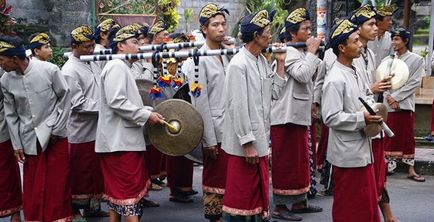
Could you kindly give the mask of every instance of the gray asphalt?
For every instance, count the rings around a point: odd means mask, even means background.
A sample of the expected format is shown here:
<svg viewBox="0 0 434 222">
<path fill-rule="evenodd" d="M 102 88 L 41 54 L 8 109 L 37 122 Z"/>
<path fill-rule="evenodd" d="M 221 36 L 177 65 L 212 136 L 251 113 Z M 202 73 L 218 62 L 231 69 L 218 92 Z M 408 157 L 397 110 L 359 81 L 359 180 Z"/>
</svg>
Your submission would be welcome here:
<svg viewBox="0 0 434 222">
<path fill-rule="evenodd" d="M 434 176 L 425 176 L 427 181 L 423 183 L 418 183 L 407 179 L 405 174 L 399 173 L 388 177 L 388 186 L 391 198 L 392 209 L 401 222 L 434 222 Z M 174 203 L 169 201 L 169 189 L 165 188 L 164 190 L 156 192 L 154 191 L 150 193 L 150 199 L 157 201 L 162 205 L 158 208 L 146 208 L 143 217 L 140 221 L 147 222 L 194 222 L 207 221 L 203 218 L 201 204 L 201 193 L 193 197 L 195 203 L 185 204 Z M 321 213 L 302 215 L 305 222 L 327 222 L 331 221 L 331 211 L 332 197 L 318 197 L 310 201 L 310 204 L 321 206 L 325 210 Z M 194 189 L 200 191 L 201 171 L 201 167 L 195 167 L 194 180 Z M 108 221 L 108 218 L 94 218 L 87 221 L 92 222 L 97 222 Z M 6 218 L 1 218 L 0 222 L 5 222 L 10 221 Z M 323 187 L 318 187 L 320 191 Z M 104 204 L 103 208 L 107 209 Z M 280 220 L 271 220 L 274 221 L 282 221 Z"/>
</svg>

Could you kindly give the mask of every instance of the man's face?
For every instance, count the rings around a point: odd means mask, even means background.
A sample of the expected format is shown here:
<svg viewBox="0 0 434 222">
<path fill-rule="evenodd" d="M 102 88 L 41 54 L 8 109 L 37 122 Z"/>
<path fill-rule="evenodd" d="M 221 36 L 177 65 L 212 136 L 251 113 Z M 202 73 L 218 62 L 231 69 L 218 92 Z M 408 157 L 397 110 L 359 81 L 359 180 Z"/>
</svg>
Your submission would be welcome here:
<svg viewBox="0 0 434 222">
<path fill-rule="evenodd" d="M 211 18 L 210 17 L 208 26 L 202 26 L 202 30 L 208 39 L 209 39 L 216 42 L 223 42 L 224 40 L 227 29 L 226 18 L 222 15 L 218 15 L 216 16 Z"/>
<path fill-rule="evenodd" d="M 120 53 L 129 54 L 133 54 L 138 53 L 139 47 L 139 42 L 137 38 L 131 38 L 124 41 L 125 42 L 118 43 L 118 52 Z"/>
<path fill-rule="evenodd" d="M 140 46 L 142 46 L 150 44 L 150 39 L 146 37 L 142 34 L 138 37 L 139 45 Z"/>
<path fill-rule="evenodd" d="M 3 70 L 7 72 L 16 71 L 18 69 L 17 62 L 16 60 L 19 58 L 15 57 L 9 57 L 1 55 L 0 56 L 0 66 Z"/>
<path fill-rule="evenodd" d="M 374 41 L 378 34 L 378 28 L 376 24 L 376 20 L 375 18 L 371 18 L 363 23 L 361 27 L 360 25 L 359 31 L 360 29 L 360 37 L 369 41 Z"/>
<path fill-rule="evenodd" d="M 270 25 L 267 25 L 263 30 L 262 34 L 260 34 L 256 32 L 255 33 L 256 37 L 255 35 L 256 44 L 257 44 L 262 48 L 264 49 L 268 47 L 271 40 L 271 34 Z"/>
<path fill-rule="evenodd" d="M 43 45 L 40 49 L 36 49 L 34 50 L 37 57 L 44 61 L 48 61 L 52 56 L 52 52 L 51 45 L 49 44 L 45 44 L 47 45 Z"/>
<path fill-rule="evenodd" d="M 156 34 L 155 33 L 154 39 L 154 43 L 156 44 L 167 43 L 169 38 L 168 39 L 169 35 L 168 31 L 164 30 L 160 32 Z"/>
<path fill-rule="evenodd" d="M 404 40 L 399 36 L 394 36 L 392 39 L 392 46 L 394 50 L 395 51 L 399 51 L 405 47 L 406 47 L 406 41 L 402 41 Z"/>
<path fill-rule="evenodd" d="M 305 42 L 311 37 L 311 33 L 312 29 L 311 22 L 308 20 L 301 22 L 299 29 L 297 33 L 294 37 L 296 37 L 292 39 L 295 39 L 300 42 Z"/>
<path fill-rule="evenodd" d="M 385 16 L 382 21 L 378 20 L 377 23 L 378 28 L 385 31 L 390 31 L 390 30 L 392 27 L 392 17 L 390 16 Z"/>
<path fill-rule="evenodd" d="M 74 44 L 73 45 L 72 47 L 77 54 L 81 56 L 82 55 L 92 55 L 94 53 L 95 43 L 94 41 L 86 41 L 88 42 L 84 42 L 78 45 Z"/>
<path fill-rule="evenodd" d="M 360 40 L 359 32 L 357 31 L 355 32 L 353 32 L 348 38 L 346 43 L 348 43 L 346 45 L 342 44 L 338 47 L 340 47 L 340 53 L 344 54 L 346 57 L 351 58 L 356 58 L 360 57 L 362 48 L 362 43 Z"/>
</svg>

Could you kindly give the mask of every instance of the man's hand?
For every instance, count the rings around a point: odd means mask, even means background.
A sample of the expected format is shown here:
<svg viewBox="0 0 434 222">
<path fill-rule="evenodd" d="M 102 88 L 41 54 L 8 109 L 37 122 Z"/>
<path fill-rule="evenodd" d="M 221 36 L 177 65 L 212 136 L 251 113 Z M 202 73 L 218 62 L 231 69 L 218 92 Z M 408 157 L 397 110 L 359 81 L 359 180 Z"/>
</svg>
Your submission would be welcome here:
<svg viewBox="0 0 434 222">
<path fill-rule="evenodd" d="M 246 143 L 248 144 L 244 144 L 243 147 L 245 155 L 246 162 L 252 164 L 258 164 L 259 162 L 259 157 L 257 151 L 254 146 L 253 143 Z"/>
<path fill-rule="evenodd" d="M 15 150 L 15 156 L 18 162 L 23 163 L 24 163 L 26 159 L 25 156 L 23 149 L 21 148 L 22 149 Z"/>
<path fill-rule="evenodd" d="M 307 49 L 307 51 L 315 55 L 316 54 L 319 47 L 322 41 L 321 39 L 313 37 L 309 37 L 311 38 L 307 39 L 306 43 Z"/>
<path fill-rule="evenodd" d="M 391 83 L 390 81 L 393 76 L 389 76 L 378 82 L 374 83 L 371 87 L 371 91 L 375 94 L 382 92 L 391 88 Z"/>
<path fill-rule="evenodd" d="M 284 52 L 276 52 L 275 51 L 274 56 L 277 62 L 284 62 L 286 58 L 286 51 Z M 273 46 L 274 47 L 279 49 L 285 47 L 286 47 L 286 45 L 282 43 L 274 43 Z"/>
<path fill-rule="evenodd" d="M 399 110 L 400 109 L 399 104 L 399 102 L 397 101 L 389 95 L 386 98 L 387 101 L 390 108 L 397 110 Z"/>
<path fill-rule="evenodd" d="M 366 125 L 373 123 L 380 123 L 384 120 L 383 119 L 381 116 L 375 115 L 370 115 L 368 111 L 364 111 L 364 117 Z"/>
<path fill-rule="evenodd" d="M 213 146 L 209 147 L 204 147 L 203 152 L 205 153 L 203 153 L 206 158 L 208 157 L 214 160 L 218 159 L 217 158 L 218 153 L 219 155 L 218 150 L 218 146 Z"/>
<path fill-rule="evenodd" d="M 148 122 L 153 125 L 156 124 L 164 124 L 164 117 L 160 114 L 156 112 L 152 112 L 148 119 Z"/>
</svg>

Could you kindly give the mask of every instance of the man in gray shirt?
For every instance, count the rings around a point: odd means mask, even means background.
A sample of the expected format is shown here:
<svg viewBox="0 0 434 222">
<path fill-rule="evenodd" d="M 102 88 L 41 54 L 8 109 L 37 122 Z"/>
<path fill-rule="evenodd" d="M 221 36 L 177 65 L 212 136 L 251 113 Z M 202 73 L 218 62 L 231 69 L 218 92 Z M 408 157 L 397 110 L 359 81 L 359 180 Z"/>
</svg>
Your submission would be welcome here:
<svg viewBox="0 0 434 222">
<path fill-rule="evenodd" d="M 344 20 L 332 29 L 329 45 L 338 58 L 325 78 L 323 87 L 322 108 L 321 112 L 325 123 L 330 129 L 329 134 L 327 159 L 333 166 L 333 175 L 334 195 L 332 211 L 333 221 L 337 222 L 352 221 L 376 222 L 380 221 L 378 208 L 372 152 L 369 138 L 361 131 L 368 123 L 378 123 L 382 120 L 381 116 L 373 116 L 366 112 L 360 110 L 361 104 L 358 98 L 363 98 L 369 102 L 373 103 L 373 96 L 366 96 L 369 88 L 363 81 L 352 64 L 354 58 L 360 57 L 362 44 L 359 39 L 358 27 L 348 20 Z"/>
<path fill-rule="evenodd" d="M 135 80 L 134 75 L 131 70 L 131 65 L 135 60 L 124 61 L 119 59 L 108 61 L 101 74 L 101 96 L 99 108 L 99 114 L 95 150 L 99 154 L 101 169 L 103 174 L 105 189 L 105 197 L 108 201 L 110 218 L 110 221 L 120 221 L 122 214 L 127 222 L 139 222 L 139 217 L 143 212 L 142 205 L 143 197 L 147 196 L 148 188 L 150 183 L 145 162 L 145 155 L 146 145 L 143 133 L 143 126 L 148 122 L 151 124 L 163 124 L 164 118 L 159 114 L 151 111 L 152 107 L 144 107 Z M 124 27 L 117 32 L 113 40 L 112 48 L 114 53 L 125 54 L 138 52 L 137 29 L 132 25 Z"/>
<path fill-rule="evenodd" d="M 25 50 L 19 37 L 0 36 L 0 64 L 6 72 L 1 79 L 1 85 L 4 96 L 4 107 L 6 120 L 8 125 L 12 144 L 18 161 L 24 163 L 23 210 L 26 221 L 47 221 L 72 220 L 71 203 L 71 192 L 69 155 L 66 134 L 66 127 L 69 111 L 69 88 L 57 65 L 33 59 L 29 60 L 25 55 Z"/>
<path fill-rule="evenodd" d="M 267 47 L 271 39 L 270 26 L 270 21 L 267 11 L 263 10 L 255 14 L 246 16 L 241 22 L 240 29 L 245 46 L 232 59 L 228 66 L 225 82 L 225 92 L 224 96 L 225 106 L 225 112 L 223 126 L 223 133 L 222 148 L 228 154 L 225 194 L 223 201 L 223 221 L 262 221 L 263 217 L 268 217 L 269 191 L 268 156 L 271 100 L 278 98 L 282 89 L 286 83 L 284 72 L 284 61 L 287 53 L 276 53 L 275 57 L 277 61 L 277 74 L 272 71 L 266 59 L 261 53 Z"/>
<path fill-rule="evenodd" d="M 99 160 L 95 152 L 95 140 L 97 128 L 100 93 L 99 82 L 99 77 L 101 70 L 99 66 L 92 62 L 84 62 L 79 59 L 81 55 L 92 55 L 93 53 L 95 44 L 92 30 L 86 26 L 80 26 L 71 31 L 71 40 L 72 54 L 62 68 L 62 72 L 69 86 L 71 93 L 71 108 L 69 117 L 67 130 L 71 162 L 72 194 L 73 204 L 73 215 L 74 219 L 79 219 L 83 217 L 78 209 L 84 209 L 84 213 L 88 215 L 91 213 L 96 214 L 99 208 L 99 202 L 104 192 L 104 187 L 101 170 L 99 166 Z M 97 216 L 107 215 L 100 211 Z M 90 209 L 90 206 L 96 206 L 97 209 Z"/>
</svg>

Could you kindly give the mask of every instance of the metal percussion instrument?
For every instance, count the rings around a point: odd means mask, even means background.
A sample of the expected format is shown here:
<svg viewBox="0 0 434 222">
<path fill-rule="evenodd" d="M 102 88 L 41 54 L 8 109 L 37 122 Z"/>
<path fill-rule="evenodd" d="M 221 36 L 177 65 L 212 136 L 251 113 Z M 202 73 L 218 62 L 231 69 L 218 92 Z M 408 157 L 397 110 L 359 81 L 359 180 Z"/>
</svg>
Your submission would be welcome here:
<svg viewBox="0 0 434 222">
<path fill-rule="evenodd" d="M 155 107 L 154 111 L 159 113 L 164 117 L 167 124 L 163 125 L 157 124 L 155 125 L 145 124 L 146 131 L 150 141 L 154 146 L 157 149 L 164 154 L 172 156 L 182 156 L 188 154 L 198 146 L 202 139 L 204 128 L 203 120 L 199 112 L 189 103 L 183 100 L 177 99 L 170 99 L 160 103 Z"/>
<path fill-rule="evenodd" d="M 400 59 L 394 58 L 390 56 L 382 61 L 378 68 L 377 68 L 375 77 L 377 82 L 382 80 L 387 77 L 391 75 L 393 76 L 391 79 L 391 89 L 398 89 L 402 87 L 407 81 L 409 77 L 409 69 L 406 63 Z"/>
<path fill-rule="evenodd" d="M 382 103 L 375 103 L 371 105 L 372 109 L 375 111 L 376 115 L 382 116 L 383 120 L 383 122 L 386 122 L 387 121 L 388 111 L 386 106 Z M 368 124 L 363 130 L 366 136 L 367 135 L 369 137 L 373 137 L 379 134 L 382 130 L 382 128 L 380 124 Z M 366 109 L 363 105 L 362 110 L 362 111 L 366 111 Z"/>
</svg>

